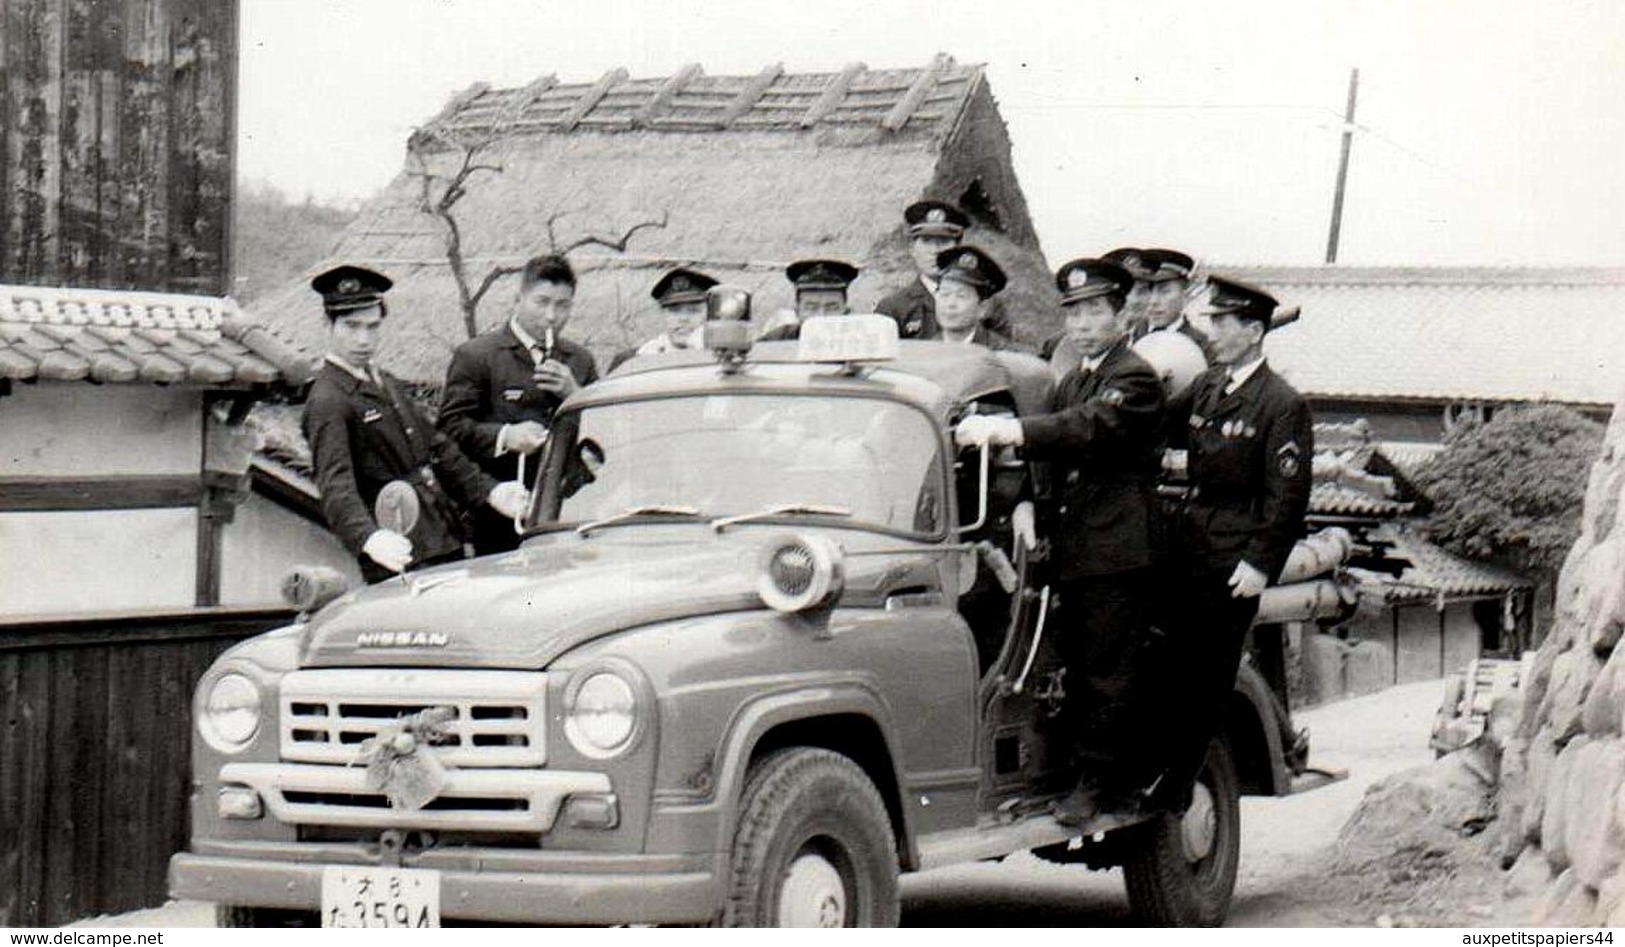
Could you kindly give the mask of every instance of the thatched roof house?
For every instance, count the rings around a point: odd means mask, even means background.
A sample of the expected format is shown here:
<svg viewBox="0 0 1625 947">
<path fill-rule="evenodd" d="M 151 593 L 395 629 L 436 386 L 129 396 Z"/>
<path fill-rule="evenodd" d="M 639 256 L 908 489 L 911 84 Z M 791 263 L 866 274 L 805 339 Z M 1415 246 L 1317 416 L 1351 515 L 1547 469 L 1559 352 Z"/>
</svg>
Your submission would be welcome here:
<svg viewBox="0 0 1625 947">
<path fill-rule="evenodd" d="M 1010 158 L 1010 141 L 982 68 L 939 55 L 923 69 L 870 70 L 857 63 L 835 73 L 789 74 L 776 64 L 753 76 L 708 76 L 696 65 L 666 77 L 632 79 L 620 68 L 591 83 L 562 83 L 549 75 L 524 88 L 494 90 L 478 84 L 457 96 L 409 141 L 406 168 L 342 236 L 329 260 L 369 264 L 396 279 L 390 307 L 395 330 L 384 362 L 409 377 L 436 381 L 462 331 L 457 292 L 447 264 L 444 223 L 421 210 L 422 168 L 448 176 L 462 163 L 469 145 L 484 143 L 478 161 L 502 170 L 475 174 L 455 208 L 472 277 L 589 235 L 617 237 L 639 222 L 666 220 L 665 227 L 639 230 L 623 254 L 588 245 L 570 253 L 583 275 L 571 333 L 591 345 L 601 358 L 656 331 L 660 319 L 647 290 L 667 266 L 690 263 L 756 293 L 759 313 L 790 304 L 782 269 L 791 260 L 813 256 L 845 258 L 863 266 L 852 300 L 862 310 L 911 277 L 900 210 L 921 197 L 947 198 L 966 208 L 976 221 L 968 239 L 987 247 L 1014 276 L 1007 303 L 1024 337 L 1039 338 L 1056 324 L 1055 295 Z M 324 329 L 316 299 L 301 283 L 266 297 L 254 310 L 310 342 Z M 504 320 L 515 288 L 507 276 L 488 294 L 479 314 L 482 329 Z"/>
</svg>

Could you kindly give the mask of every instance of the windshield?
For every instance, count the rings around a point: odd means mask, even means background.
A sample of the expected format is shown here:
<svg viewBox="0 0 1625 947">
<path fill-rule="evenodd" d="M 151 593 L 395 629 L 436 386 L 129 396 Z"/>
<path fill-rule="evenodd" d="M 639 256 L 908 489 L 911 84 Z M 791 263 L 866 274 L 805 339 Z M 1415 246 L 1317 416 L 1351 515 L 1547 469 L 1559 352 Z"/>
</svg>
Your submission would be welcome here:
<svg viewBox="0 0 1625 947">
<path fill-rule="evenodd" d="M 899 403 L 872 398 L 757 394 L 714 394 L 592 406 L 556 417 L 548 448 L 547 475 L 540 500 L 540 522 L 582 523 L 609 518 L 626 521 L 628 512 L 647 507 L 685 507 L 711 519 L 763 513 L 773 506 L 787 509 L 767 517 L 838 516 L 842 521 L 911 534 L 938 534 L 945 523 L 944 481 L 936 429 L 924 412 Z"/>
</svg>

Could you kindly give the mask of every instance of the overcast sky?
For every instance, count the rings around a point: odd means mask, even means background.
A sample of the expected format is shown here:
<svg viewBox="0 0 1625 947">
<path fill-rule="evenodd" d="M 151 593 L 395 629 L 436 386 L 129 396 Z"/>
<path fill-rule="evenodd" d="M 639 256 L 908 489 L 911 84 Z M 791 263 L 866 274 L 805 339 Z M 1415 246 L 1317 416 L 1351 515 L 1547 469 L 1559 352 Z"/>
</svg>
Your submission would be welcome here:
<svg viewBox="0 0 1625 947">
<path fill-rule="evenodd" d="M 854 60 L 875 68 L 922 66 L 939 50 L 963 62 L 983 62 L 1012 136 L 1016 168 L 1051 263 L 1128 244 L 1179 246 L 1205 259 L 1234 263 L 1316 263 L 1323 259 L 1350 70 L 1361 69 L 1355 136 L 1339 262 L 1391 264 L 1625 264 L 1625 3 L 1414 0 L 1403 2 L 1061 2 L 666 0 L 242 0 L 239 177 L 270 183 L 293 197 L 355 202 L 377 192 L 401 169 L 407 133 L 474 81 L 510 88 L 551 72 L 565 82 L 590 81 L 620 65 L 636 76 L 666 75 L 693 61 L 712 74 L 752 74 L 773 61 L 792 71 L 833 71 Z"/>
</svg>

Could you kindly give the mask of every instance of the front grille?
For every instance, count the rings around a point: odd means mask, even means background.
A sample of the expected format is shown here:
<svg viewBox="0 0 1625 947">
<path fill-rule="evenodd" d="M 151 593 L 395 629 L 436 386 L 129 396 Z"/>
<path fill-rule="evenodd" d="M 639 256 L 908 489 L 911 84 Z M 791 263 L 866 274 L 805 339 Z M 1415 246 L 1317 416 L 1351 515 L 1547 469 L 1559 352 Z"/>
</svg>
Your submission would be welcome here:
<svg viewBox="0 0 1625 947">
<path fill-rule="evenodd" d="M 428 805 L 416 810 L 396 810 L 368 782 L 366 767 L 284 763 L 227 763 L 220 768 L 220 784 L 246 786 L 263 799 L 272 817 L 279 823 L 363 829 L 409 828 L 464 832 L 547 833 L 564 800 L 574 794 L 607 794 L 612 788 L 607 774 L 592 772 L 572 772 L 535 769 L 448 768 L 443 789 Z"/>
<path fill-rule="evenodd" d="M 359 762 L 362 744 L 406 716 L 434 708 L 449 708 L 454 714 L 442 728 L 446 738 L 434 746 L 442 762 L 455 767 L 520 767 L 545 765 L 546 675 L 536 672 L 384 669 L 323 669 L 292 672 L 283 679 L 281 691 L 280 736 L 281 759 L 292 762 L 347 764 Z"/>
</svg>

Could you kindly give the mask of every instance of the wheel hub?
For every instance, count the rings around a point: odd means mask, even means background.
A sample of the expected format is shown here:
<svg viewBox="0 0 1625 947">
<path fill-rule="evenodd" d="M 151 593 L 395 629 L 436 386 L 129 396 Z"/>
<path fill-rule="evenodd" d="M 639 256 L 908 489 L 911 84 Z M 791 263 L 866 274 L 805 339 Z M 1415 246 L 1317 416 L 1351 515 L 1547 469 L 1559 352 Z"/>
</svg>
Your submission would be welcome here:
<svg viewBox="0 0 1625 947">
<path fill-rule="evenodd" d="M 1182 816 L 1181 825 L 1181 837 L 1186 857 L 1192 863 L 1200 861 L 1212 853 L 1217 832 L 1217 809 L 1211 789 L 1199 781 L 1194 788 L 1191 804 Z"/>
<path fill-rule="evenodd" d="M 780 892 L 777 924 L 782 927 L 842 927 L 846 916 L 847 893 L 839 870 L 820 853 L 805 852 L 794 859 L 787 870 Z"/>
</svg>

